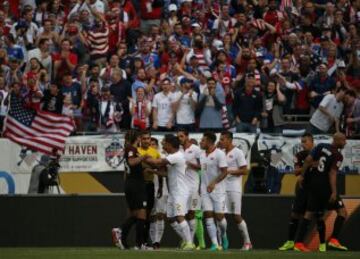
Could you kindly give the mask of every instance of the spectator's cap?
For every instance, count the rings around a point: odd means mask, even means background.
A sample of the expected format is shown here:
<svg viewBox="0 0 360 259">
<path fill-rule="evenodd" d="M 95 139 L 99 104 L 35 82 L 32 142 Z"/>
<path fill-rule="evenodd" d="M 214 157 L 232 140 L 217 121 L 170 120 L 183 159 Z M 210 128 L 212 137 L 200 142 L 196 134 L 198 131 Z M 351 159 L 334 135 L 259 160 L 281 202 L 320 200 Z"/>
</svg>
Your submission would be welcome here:
<svg viewBox="0 0 360 259">
<path fill-rule="evenodd" d="M 191 20 L 189 16 L 185 15 L 182 17 L 182 22 L 191 22 Z"/>
<path fill-rule="evenodd" d="M 320 41 L 329 41 L 329 37 L 328 37 L 324 35 L 323 34 L 320 38 Z"/>
<path fill-rule="evenodd" d="M 202 75 L 206 78 L 211 78 L 212 76 L 211 72 L 209 70 L 205 69 L 203 70 L 202 71 Z"/>
<path fill-rule="evenodd" d="M 180 85 L 182 85 L 186 83 L 193 83 L 193 81 L 192 80 L 185 77 L 183 77 L 180 81 Z"/>
<path fill-rule="evenodd" d="M 343 60 L 340 60 L 337 65 L 338 68 L 346 68 L 346 64 L 345 63 Z"/>
<path fill-rule="evenodd" d="M 213 47 L 217 50 L 222 50 L 224 47 L 223 42 L 220 40 L 215 39 L 212 44 Z"/>
<path fill-rule="evenodd" d="M 172 51 L 169 52 L 169 57 L 172 58 L 177 58 L 177 56 L 176 52 Z"/>
<path fill-rule="evenodd" d="M 145 88 L 145 84 L 142 82 L 137 80 L 133 83 L 132 87 L 134 90 L 135 91 L 139 88 Z"/>
<path fill-rule="evenodd" d="M 328 68 L 328 64 L 325 62 L 321 62 L 321 65 L 320 63 L 319 68 L 323 68 L 327 69 Z"/>
<path fill-rule="evenodd" d="M 167 82 L 171 83 L 171 79 L 168 77 L 166 77 L 162 79 L 161 82 L 163 83 Z"/>
<path fill-rule="evenodd" d="M 18 62 L 19 61 L 15 56 L 11 55 L 9 57 L 8 55 L 9 62 Z"/>
<path fill-rule="evenodd" d="M 195 28 L 197 27 L 201 28 L 201 25 L 198 23 L 192 23 L 192 25 L 191 26 Z"/>
<path fill-rule="evenodd" d="M 176 5 L 177 4 L 170 4 L 168 9 L 169 11 L 170 12 L 175 11 L 175 13 L 178 9 Z"/>
<path fill-rule="evenodd" d="M 15 27 L 15 30 L 22 29 L 28 29 L 28 24 L 25 20 L 21 19 L 21 21 L 20 19 Z"/>
</svg>

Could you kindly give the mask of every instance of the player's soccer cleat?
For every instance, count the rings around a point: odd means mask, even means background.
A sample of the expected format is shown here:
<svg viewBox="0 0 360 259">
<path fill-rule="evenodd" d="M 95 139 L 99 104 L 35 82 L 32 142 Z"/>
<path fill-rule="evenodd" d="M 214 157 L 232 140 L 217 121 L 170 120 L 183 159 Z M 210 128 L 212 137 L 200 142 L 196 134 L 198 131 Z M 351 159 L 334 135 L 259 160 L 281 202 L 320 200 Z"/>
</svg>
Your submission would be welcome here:
<svg viewBox="0 0 360 259">
<path fill-rule="evenodd" d="M 125 248 L 121 240 L 121 229 L 119 228 L 113 228 L 112 231 L 112 238 L 113 244 L 117 247 L 122 250 L 126 249 Z"/>
<path fill-rule="evenodd" d="M 291 241 L 289 240 L 285 242 L 282 246 L 277 249 L 281 251 L 293 250 L 294 246 L 294 241 Z"/>
<path fill-rule="evenodd" d="M 229 246 L 229 244 L 228 239 L 226 233 L 222 238 L 222 246 L 223 250 L 228 250 Z"/>
<path fill-rule="evenodd" d="M 183 246 L 182 250 L 188 250 L 186 251 L 193 250 L 194 250 L 195 247 L 193 243 L 187 243 Z"/>
<path fill-rule="evenodd" d="M 320 243 L 319 246 L 319 252 L 326 252 L 326 243 Z"/>
<path fill-rule="evenodd" d="M 305 247 L 304 243 L 298 242 L 299 243 L 295 243 L 294 248 L 295 251 L 306 252 L 310 252 L 310 251 L 309 249 Z"/>
<path fill-rule="evenodd" d="M 202 250 L 206 249 L 206 246 L 200 246 L 200 245 L 196 247 L 196 250 Z"/>
<path fill-rule="evenodd" d="M 183 249 L 186 244 L 186 243 L 183 239 L 180 243 L 180 249 Z"/>
<path fill-rule="evenodd" d="M 210 251 L 221 251 L 222 249 L 222 247 L 218 245 L 214 244 L 212 244 L 210 248 Z"/>
<path fill-rule="evenodd" d="M 156 250 L 160 249 L 160 243 L 156 242 L 153 244 L 153 249 Z"/>
<path fill-rule="evenodd" d="M 251 243 L 245 243 L 242 248 L 241 250 L 244 251 L 248 251 L 252 249 L 253 248 Z"/>
<path fill-rule="evenodd" d="M 337 239 L 333 238 L 331 238 L 328 243 L 328 246 L 334 249 L 343 251 L 347 251 L 348 249 L 348 248 L 340 244 L 340 243 Z"/>
<path fill-rule="evenodd" d="M 144 244 L 142 244 L 141 247 L 136 246 L 135 245 L 134 250 L 139 250 L 150 251 L 155 250 L 153 248 Z"/>
</svg>

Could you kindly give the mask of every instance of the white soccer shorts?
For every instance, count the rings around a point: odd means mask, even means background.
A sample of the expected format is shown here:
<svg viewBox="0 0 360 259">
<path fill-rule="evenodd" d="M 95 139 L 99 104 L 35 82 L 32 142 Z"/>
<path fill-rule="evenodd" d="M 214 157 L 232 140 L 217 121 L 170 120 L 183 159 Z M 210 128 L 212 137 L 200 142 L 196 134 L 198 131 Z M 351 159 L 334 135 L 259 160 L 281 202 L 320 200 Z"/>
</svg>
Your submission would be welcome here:
<svg viewBox="0 0 360 259">
<path fill-rule="evenodd" d="M 154 207 L 152 210 L 151 215 L 153 216 L 157 214 L 165 214 L 167 213 L 167 209 L 168 195 L 163 195 L 159 198 L 155 198 L 155 202 Z"/>
<path fill-rule="evenodd" d="M 193 211 L 200 210 L 201 208 L 201 198 L 198 192 L 197 191 L 193 193 L 189 196 L 187 203 L 187 210 L 189 211 Z"/>
<path fill-rule="evenodd" d="M 169 193 L 167 204 L 167 217 L 169 218 L 173 218 L 177 216 L 185 216 L 187 213 L 187 207 L 188 195 L 178 195 L 180 194 L 174 195 L 170 195 Z"/>
<path fill-rule="evenodd" d="M 241 215 L 242 201 L 242 194 L 241 192 L 227 191 L 226 194 L 226 213 L 231 214 L 237 215 Z"/>
<path fill-rule="evenodd" d="M 205 192 L 207 193 L 202 193 L 201 196 L 202 210 L 205 211 L 212 211 L 216 213 L 225 213 L 226 211 L 226 194 L 224 193 L 209 193 Z"/>
</svg>

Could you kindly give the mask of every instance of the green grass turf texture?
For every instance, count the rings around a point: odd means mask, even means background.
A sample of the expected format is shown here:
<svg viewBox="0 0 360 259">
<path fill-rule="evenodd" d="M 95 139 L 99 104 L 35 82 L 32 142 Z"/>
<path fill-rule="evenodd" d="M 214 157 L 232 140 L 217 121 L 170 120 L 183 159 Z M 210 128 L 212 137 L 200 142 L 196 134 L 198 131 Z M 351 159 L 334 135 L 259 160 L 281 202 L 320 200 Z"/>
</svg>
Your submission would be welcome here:
<svg viewBox="0 0 360 259">
<path fill-rule="evenodd" d="M 115 248 L 0 248 L 0 258 L 3 259 L 84 259 L 116 259 L 172 259 L 210 259 L 214 258 L 229 259 L 271 259 L 296 258 L 294 259 L 310 258 L 321 259 L 360 258 L 360 252 L 341 252 L 329 251 L 325 253 L 314 252 L 308 253 L 303 253 L 292 251 L 282 252 L 274 250 L 254 250 L 246 252 L 238 250 L 231 250 L 223 252 L 200 251 L 184 251 L 173 249 L 165 249 L 154 251 L 137 251 L 131 250 L 125 251 L 121 251 Z"/>
</svg>

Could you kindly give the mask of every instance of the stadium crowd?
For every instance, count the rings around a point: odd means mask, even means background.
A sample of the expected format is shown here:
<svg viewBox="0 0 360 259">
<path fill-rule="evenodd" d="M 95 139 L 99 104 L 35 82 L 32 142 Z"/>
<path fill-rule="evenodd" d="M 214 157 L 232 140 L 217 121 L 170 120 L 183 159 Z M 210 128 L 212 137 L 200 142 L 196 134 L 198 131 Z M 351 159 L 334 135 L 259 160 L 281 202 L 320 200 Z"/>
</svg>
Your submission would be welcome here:
<svg viewBox="0 0 360 259">
<path fill-rule="evenodd" d="M 220 130 L 234 128 L 238 132 L 255 132 L 259 129 L 265 132 L 280 132 L 287 123 L 285 119 L 288 114 L 309 115 L 308 130 L 313 133 L 329 133 L 333 131 L 345 131 L 348 137 L 359 135 L 360 127 L 360 103 L 358 97 L 360 86 L 360 0 L 341 0 L 337 1 L 275 0 L 112 0 L 14 0 L 0 2 L 0 120 L 2 125 L 8 106 L 7 96 L 12 92 L 23 99 L 24 105 L 30 109 L 39 109 L 73 117 L 76 122 L 76 131 L 109 132 L 133 128 L 166 131 L 179 129 L 196 130 Z"/>
</svg>

